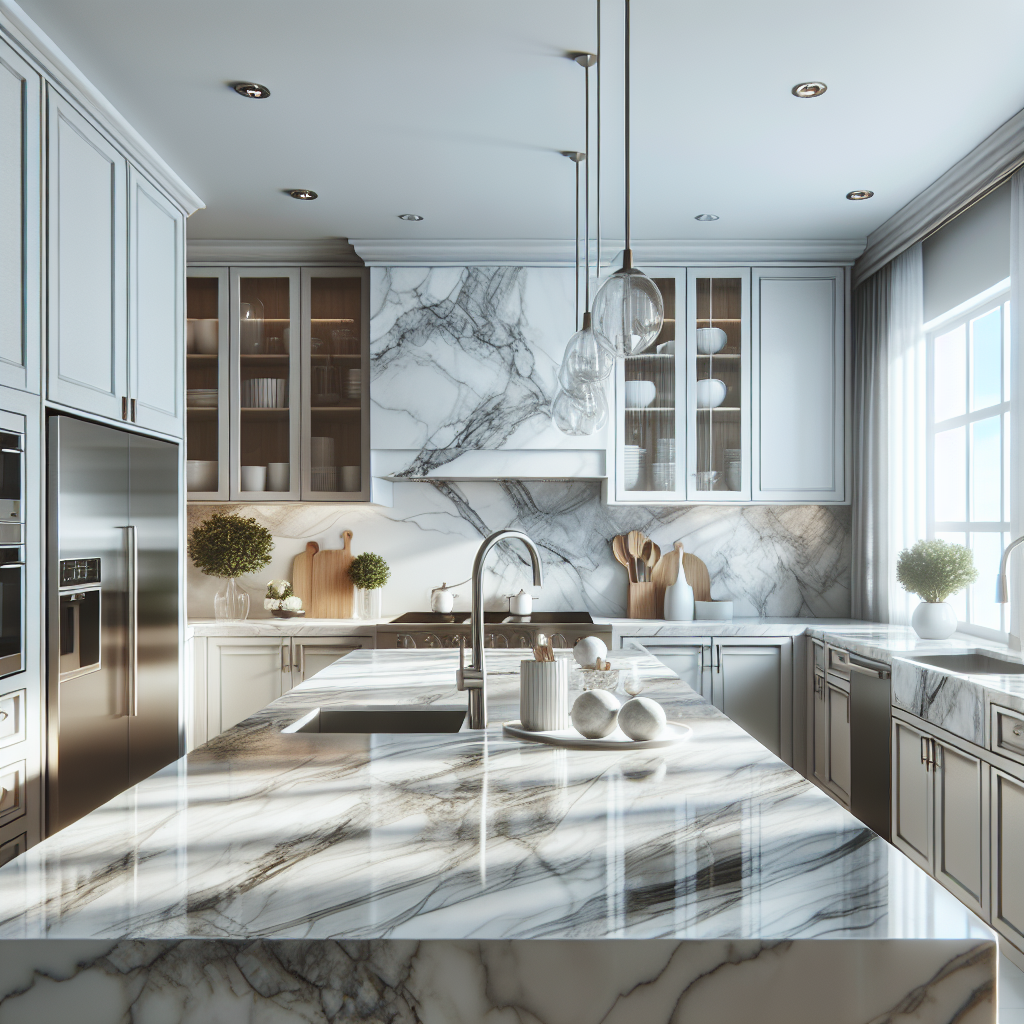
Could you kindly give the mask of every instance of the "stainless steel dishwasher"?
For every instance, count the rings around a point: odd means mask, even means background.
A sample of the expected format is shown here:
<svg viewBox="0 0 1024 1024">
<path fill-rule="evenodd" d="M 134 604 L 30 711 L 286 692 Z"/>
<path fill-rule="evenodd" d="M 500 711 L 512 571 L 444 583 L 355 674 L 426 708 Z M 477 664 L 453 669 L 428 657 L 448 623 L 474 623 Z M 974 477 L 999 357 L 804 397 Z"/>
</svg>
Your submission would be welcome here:
<svg viewBox="0 0 1024 1024">
<path fill-rule="evenodd" d="M 891 727 L 891 667 L 836 648 L 830 648 L 829 672 L 849 679 L 850 806 L 852 813 L 881 837 L 890 840 L 891 832 L 891 758 L 890 749 Z"/>
</svg>

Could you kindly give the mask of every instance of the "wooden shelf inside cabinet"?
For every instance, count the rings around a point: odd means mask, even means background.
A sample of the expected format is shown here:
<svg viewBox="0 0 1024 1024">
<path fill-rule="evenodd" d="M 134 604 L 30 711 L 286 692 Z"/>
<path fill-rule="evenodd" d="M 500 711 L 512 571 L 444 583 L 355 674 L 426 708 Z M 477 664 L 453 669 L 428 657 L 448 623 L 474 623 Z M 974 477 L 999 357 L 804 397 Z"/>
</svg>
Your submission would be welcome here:
<svg viewBox="0 0 1024 1024">
<path fill-rule="evenodd" d="M 239 412 L 259 418 L 268 417 L 287 416 L 290 410 L 287 408 L 269 408 L 247 407 L 242 407 Z"/>
<path fill-rule="evenodd" d="M 218 412 L 218 407 L 200 406 L 186 406 L 186 411 L 190 417 L 215 417 Z"/>
<path fill-rule="evenodd" d="M 699 408 L 695 411 L 699 413 L 720 413 L 724 412 L 733 413 L 741 412 L 740 407 L 734 407 L 720 406 L 713 408 Z"/>
<path fill-rule="evenodd" d="M 202 353 L 187 353 L 187 361 L 201 363 L 216 363 L 218 357 L 217 353 L 210 354 Z"/>
<path fill-rule="evenodd" d="M 625 412 L 640 413 L 669 412 L 674 412 L 676 408 L 672 407 L 626 407 Z"/>
<path fill-rule="evenodd" d="M 731 359 L 733 360 L 742 358 L 740 353 L 717 353 L 713 355 L 697 353 L 697 359 Z"/>
<path fill-rule="evenodd" d="M 244 353 L 240 355 L 240 359 L 243 364 L 250 363 L 282 362 L 287 363 L 290 358 L 288 353 Z"/>
<path fill-rule="evenodd" d="M 328 414 L 332 415 L 339 414 L 347 414 L 361 411 L 361 405 L 344 405 L 342 406 L 312 406 L 309 411 L 313 414 Z"/>
<path fill-rule="evenodd" d="M 363 357 L 358 353 L 329 354 L 323 353 L 312 353 L 311 359 L 318 362 L 323 361 L 343 359 L 354 360 L 359 360 Z"/>
</svg>

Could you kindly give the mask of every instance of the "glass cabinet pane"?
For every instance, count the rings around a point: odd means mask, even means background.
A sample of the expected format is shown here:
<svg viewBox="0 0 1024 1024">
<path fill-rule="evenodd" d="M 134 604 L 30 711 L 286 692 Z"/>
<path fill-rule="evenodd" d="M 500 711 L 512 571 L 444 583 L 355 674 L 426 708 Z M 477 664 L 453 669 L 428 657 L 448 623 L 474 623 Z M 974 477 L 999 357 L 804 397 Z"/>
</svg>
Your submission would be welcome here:
<svg viewBox="0 0 1024 1024">
<path fill-rule="evenodd" d="M 664 325 L 654 344 L 643 353 L 624 358 L 624 411 L 622 465 L 623 474 L 622 487 L 627 492 L 674 492 L 681 479 L 677 459 L 685 454 L 677 443 L 676 386 L 676 283 L 674 278 L 654 278 L 662 295 L 665 313 Z"/>
<path fill-rule="evenodd" d="M 267 491 L 278 497 L 292 489 L 291 440 L 290 424 L 293 387 L 290 371 L 291 329 L 291 277 L 243 277 L 239 279 L 238 335 L 239 367 L 239 478 L 234 485 L 243 493 Z"/>
<path fill-rule="evenodd" d="M 304 327 L 308 341 L 307 361 L 309 406 L 305 422 L 304 452 L 308 452 L 308 476 L 304 490 L 311 499 L 331 494 L 352 500 L 362 489 L 364 376 L 362 333 L 363 276 L 304 270 L 304 309 L 309 321 Z"/>
<path fill-rule="evenodd" d="M 695 308 L 694 355 L 696 364 L 695 377 L 695 491 L 700 492 L 739 492 L 743 490 L 743 432 L 745 383 L 743 378 L 746 355 L 744 351 L 744 290 L 742 277 L 698 276 L 695 281 Z"/>
<path fill-rule="evenodd" d="M 187 280 L 186 397 L 186 485 L 188 493 L 214 497 L 221 489 L 221 461 L 228 458 L 227 450 L 222 450 L 222 411 L 226 412 L 226 393 L 222 393 L 222 355 L 226 353 L 226 331 L 221 331 L 220 317 L 223 294 L 222 273 L 215 276 L 189 276 Z"/>
</svg>

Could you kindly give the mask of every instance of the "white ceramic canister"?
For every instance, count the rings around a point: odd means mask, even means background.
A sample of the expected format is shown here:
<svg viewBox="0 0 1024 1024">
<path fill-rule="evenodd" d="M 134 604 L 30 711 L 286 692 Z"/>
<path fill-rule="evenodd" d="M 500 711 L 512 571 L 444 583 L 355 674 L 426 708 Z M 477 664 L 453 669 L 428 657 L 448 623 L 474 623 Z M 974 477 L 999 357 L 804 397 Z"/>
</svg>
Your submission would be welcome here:
<svg viewBox="0 0 1024 1024">
<path fill-rule="evenodd" d="M 694 619 L 694 596 L 692 588 L 686 579 L 682 564 L 683 548 L 677 548 L 678 558 L 678 568 L 676 582 L 665 589 L 664 601 L 664 616 L 667 621 L 689 621 Z"/>
<path fill-rule="evenodd" d="M 935 602 L 931 603 L 922 601 L 914 611 L 912 615 L 911 624 L 918 636 L 924 639 L 945 640 L 952 636 L 956 629 L 958 622 L 956 613 L 951 606 L 944 602 Z"/>
<path fill-rule="evenodd" d="M 542 662 L 529 659 L 521 661 L 520 716 L 523 727 L 531 732 L 569 729 L 568 684 L 568 658 L 557 657 L 553 662 Z"/>
<path fill-rule="evenodd" d="M 521 590 L 518 594 L 510 597 L 510 614 L 518 616 L 529 616 L 532 612 L 532 596 L 524 591 L 526 590 Z"/>
<path fill-rule="evenodd" d="M 452 612 L 454 603 L 453 599 L 458 596 L 444 582 L 440 588 L 434 588 L 431 592 L 431 611 L 440 614 L 449 614 Z"/>
</svg>

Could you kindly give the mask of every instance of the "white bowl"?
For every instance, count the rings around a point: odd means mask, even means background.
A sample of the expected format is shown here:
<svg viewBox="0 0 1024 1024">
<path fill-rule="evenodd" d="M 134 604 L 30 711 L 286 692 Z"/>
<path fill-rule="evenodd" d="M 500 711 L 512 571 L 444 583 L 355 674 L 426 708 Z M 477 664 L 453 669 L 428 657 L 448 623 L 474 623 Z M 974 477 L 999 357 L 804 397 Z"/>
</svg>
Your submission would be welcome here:
<svg viewBox="0 0 1024 1024">
<path fill-rule="evenodd" d="M 728 339 L 725 331 L 719 328 L 710 327 L 696 329 L 696 345 L 698 353 L 704 355 L 712 355 L 721 351 L 727 343 Z"/>
<path fill-rule="evenodd" d="M 655 399 L 657 391 L 654 382 L 641 380 L 625 381 L 625 407 L 634 409 L 647 408 Z"/>
<path fill-rule="evenodd" d="M 656 354 L 670 355 L 674 355 L 676 342 L 674 340 L 666 343 L 659 344 L 656 349 Z"/>
<path fill-rule="evenodd" d="M 188 491 L 215 491 L 218 487 L 218 461 L 186 460 L 186 482 Z"/>
<path fill-rule="evenodd" d="M 696 403 L 698 408 L 705 409 L 716 408 L 722 405 L 726 397 L 727 387 L 725 383 L 719 379 L 711 378 L 696 381 Z"/>
<path fill-rule="evenodd" d="M 694 601 L 694 619 L 699 620 L 733 620 L 733 601 L 715 601 Z"/>
<path fill-rule="evenodd" d="M 242 491 L 265 491 L 267 480 L 267 466 L 240 466 L 240 482 Z"/>
</svg>

